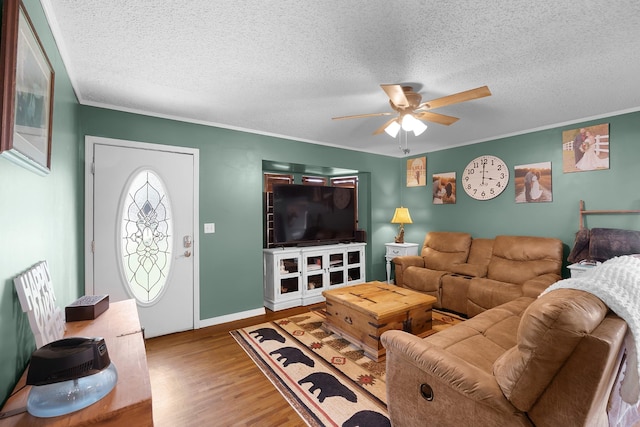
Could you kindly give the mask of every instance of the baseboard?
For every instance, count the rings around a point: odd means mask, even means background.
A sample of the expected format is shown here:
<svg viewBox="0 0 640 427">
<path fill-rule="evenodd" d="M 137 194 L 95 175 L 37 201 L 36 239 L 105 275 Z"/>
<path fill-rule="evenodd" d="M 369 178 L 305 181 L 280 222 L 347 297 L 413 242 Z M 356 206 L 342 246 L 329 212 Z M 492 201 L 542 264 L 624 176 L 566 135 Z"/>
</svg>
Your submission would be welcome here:
<svg viewBox="0 0 640 427">
<path fill-rule="evenodd" d="M 267 312 L 264 307 L 226 315 L 200 320 L 200 328 L 202 328 L 221 324 L 235 321 L 257 316 L 263 315 Z"/>
</svg>

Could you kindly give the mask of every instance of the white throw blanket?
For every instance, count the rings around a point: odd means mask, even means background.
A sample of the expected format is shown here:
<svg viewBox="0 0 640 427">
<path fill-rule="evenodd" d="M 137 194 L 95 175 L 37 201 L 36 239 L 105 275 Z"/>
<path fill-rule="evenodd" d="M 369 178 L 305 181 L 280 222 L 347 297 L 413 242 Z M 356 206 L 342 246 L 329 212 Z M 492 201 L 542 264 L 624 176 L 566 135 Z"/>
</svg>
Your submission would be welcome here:
<svg viewBox="0 0 640 427">
<path fill-rule="evenodd" d="M 621 396 L 625 402 L 632 404 L 638 402 L 640 395 L 640 366 L 638 362 L 637 351 L 635 343 L 640 339 L 640 258 L 632 255 L 625 255 L 608 260 L 578 277 L 559 281 L 547 288 L 541 295 L 560 288 L 567 288 L 580 290 L 588 292 L 600 298 L 612 311 L 625 320 L 631 333 L 627 333 L 625 340 L 627 347 L 628 359 L 621 390 Z"/>
</svg>

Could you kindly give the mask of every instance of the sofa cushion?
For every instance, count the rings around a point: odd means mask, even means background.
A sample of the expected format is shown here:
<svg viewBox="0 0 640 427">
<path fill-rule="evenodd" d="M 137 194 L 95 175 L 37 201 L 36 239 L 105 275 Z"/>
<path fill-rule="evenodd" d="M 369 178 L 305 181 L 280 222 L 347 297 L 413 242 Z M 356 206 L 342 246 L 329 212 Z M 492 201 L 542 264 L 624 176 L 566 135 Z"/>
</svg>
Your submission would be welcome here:
<svg viewBox="0 0 640 427">
<path fill-rule="evenodd" d="M 480 314 L 473 318 L 426 338 L 431 344 L 446 350 L 448 354 L 455 355 L 487 373 L 492 373 L 493 365 L 496 359 L 516 344 L 516 332 L 520 323 L 520 318 L 533 299 L 523 297 Z"/>
<path fill-rule="evenodd" d="M 502 282 L 486 278 L 473 278 L 470 282 L 467 295 L 467 300 L 473 303 L 484 310 L 492 308 L 517 298 L 523 296 L 523 287 L 517 284 Z"/>
<path fill-rule="evenodd" d="M 470 233 L 450 232 L 430 232 L 426 235 L 421 254 L 425 261 L 426 268 L 436 270 L 450 271 L 450 265 L 465 263 L 468 257 L 472 239 Z"/>
<path fill-rule="evenodd" d="M 522 411 L 528 411 L 548 385 L 584 336 L 591 333 L 601 322 L 609 310 L 602 301 L 593 295 L 585 292 L 571 289 L 560 289 L 548 293 L 535 300 L 523 314 L 518 328 L 516 345 L 497 359 L 493 366 L 493 372 L 500 387 L 507 398 L 515 407 Z"/>
<path fill-rule="evenodd" d="M 496 236 L 494 243 L 492 256 L 488 268 L 487 277 L 497 281 L 521 285 L 528 280 L 547 273 L 554 273 L 560 275 L 562 263 L 562 241 L 554 238 L 523 236 Z"/>
<path fill-rule="evenodd" d="M 494 239 L 482 238 L 475 238 L 472 242 L 467 261 L 467 263 L 475 265 L 480 265 L 486 268 L 491 260 L 493 249 Z"/>
</svg>

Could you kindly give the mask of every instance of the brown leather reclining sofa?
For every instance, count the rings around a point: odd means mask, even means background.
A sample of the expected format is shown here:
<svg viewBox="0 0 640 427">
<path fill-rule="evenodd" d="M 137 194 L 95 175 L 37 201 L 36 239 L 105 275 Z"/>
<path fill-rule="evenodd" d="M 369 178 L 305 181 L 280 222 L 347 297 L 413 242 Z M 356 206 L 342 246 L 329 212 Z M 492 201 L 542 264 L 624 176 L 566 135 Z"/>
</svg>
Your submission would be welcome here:
<svg viewBox="0 0 640 427">
<path fill-rule="evenodd" d="M 523 296 L 535 298 L 550 285 L 561 279 L 562 256 L 563 252 L 562 241 L 555 238 L 501 235 L 492 239 L 472 238 L 470 234 L 457 232 L 429 232 L 425 237 L 420 256 L 401 256 L 393 259 L 395 270 L 395 284 L 432 295 L 438 299 L 434 307 L 453 311 L 471 317 L 494 307 Z"/>
<path fill-rule="evenodd" d="M 440 426 L 609 426 L 607 406 L 614 407 L 620 401 L 618 375 L 624 368 L 626 322 L 611 312 L 601 300 L 589 293 L 571 289 L 557 289 L 538 298 L 521 297 L 484 312 L 466 321 L 423 339 L 402 331 L 387 331 L 380 337 L 386 351 L 388 411 L 393 425 L 406 427 L 430 425 Z"/>
</svg>

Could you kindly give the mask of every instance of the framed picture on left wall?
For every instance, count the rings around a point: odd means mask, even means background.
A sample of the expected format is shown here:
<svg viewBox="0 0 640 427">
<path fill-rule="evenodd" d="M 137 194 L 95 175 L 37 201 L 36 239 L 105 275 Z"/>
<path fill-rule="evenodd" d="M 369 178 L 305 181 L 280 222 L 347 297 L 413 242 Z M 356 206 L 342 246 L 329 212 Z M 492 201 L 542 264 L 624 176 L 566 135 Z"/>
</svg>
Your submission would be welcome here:
<svg viewBox="0 0 640 427">
<path fill-rule="evenodd" d="M 426 186 L 426 156 L 410 159 L 407 160 L 407 168 L 406 185 L 407 187 Z"/>
<path fill-rule="evenodd" d="M 2 84 L 2 100 L 0 106 L 0 153 L 9 160 L 41 175 L 49 174 L 51 166 L 51 150 L 54 84 L 55 73 L 31 21 L 23 3 L 18 0 L 3 0 L 3 14 L 0 54 L 0 80 Z"/>
</svg>

